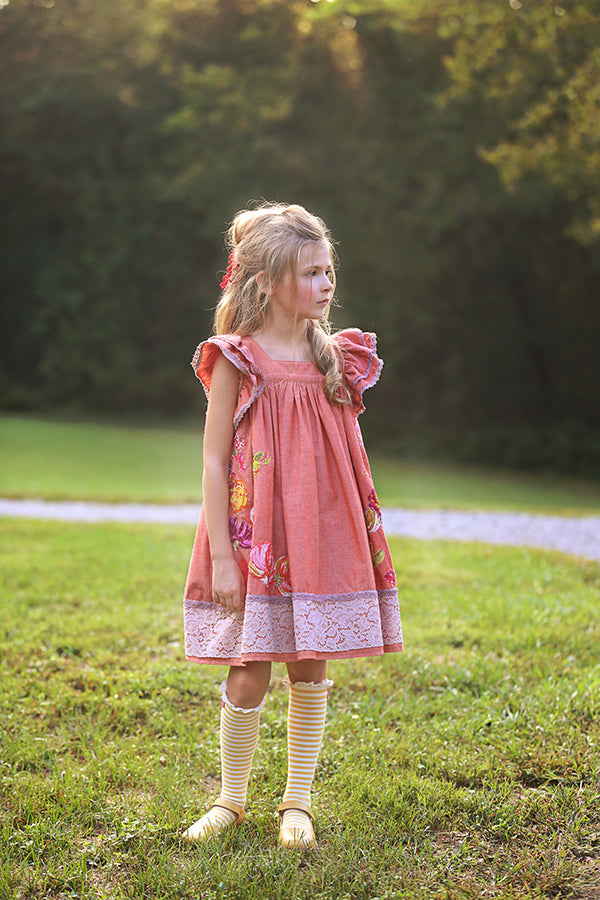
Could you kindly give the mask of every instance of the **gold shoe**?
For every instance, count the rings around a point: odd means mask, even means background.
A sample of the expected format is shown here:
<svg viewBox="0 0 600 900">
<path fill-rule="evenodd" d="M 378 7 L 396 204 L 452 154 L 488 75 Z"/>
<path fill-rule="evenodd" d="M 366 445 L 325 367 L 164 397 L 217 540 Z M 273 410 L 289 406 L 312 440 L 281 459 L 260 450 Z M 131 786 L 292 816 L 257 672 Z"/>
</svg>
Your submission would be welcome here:
<svg viewBox="0 0 600 900">
<path fill-rule="evenodd" d="M 306 849 L 314 847 L 317 843 L 312 825 L 314 818 L 311 808 L 307 805 L 299 801 L 285 801 L 277 808 L 280 815 L 280 826 L 278 842 L 281 847 L 288 849 Z M 295 810 L 305 813 L 308 818 L 307 824 L 301 827 L 295 826 L 284 826 L 281 824 L 283 820 L 283 813 L 287 810 Z"/>
<path fill-rule="evenodd" d="M 235 825 L 241 824 L 246 819 L 245 808 L 225 798 L 219 797 L 212 805 L 208 812 L 200 819 L 189 827 L 186 831 L 181 834 L 181 838 L 192 842 L 203 841 L 210 837 L 218 834 Z M 210 814 L 212 810 L 217 808 L 222 808 L 235 813 L 236 817 L 232 822 L 222 825 L 217 822 L 210 822 Z"/>
</svg>

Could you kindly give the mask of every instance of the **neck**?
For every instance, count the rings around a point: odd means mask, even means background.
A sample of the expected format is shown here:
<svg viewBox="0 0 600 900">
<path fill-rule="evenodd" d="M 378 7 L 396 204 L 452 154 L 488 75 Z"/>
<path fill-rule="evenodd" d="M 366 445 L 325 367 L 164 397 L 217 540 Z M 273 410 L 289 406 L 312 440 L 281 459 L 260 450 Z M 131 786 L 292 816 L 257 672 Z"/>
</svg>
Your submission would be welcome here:
<svg viewBox="0 0 600 900">
<path fill-rule="evenodd" d="M 297 319 L 288 317 L 276 307 L 268 310 L 264 326 L 261 330 L 263 334 L 267 335 L 274 340 L 284 344 L 295 345 L 302 344 L 306 339 L 308 320 L 303 318 Z"/>
<path fill-rule="evenodd" d="M 307 335 L 308 319 L 291 319 L 276 310 L 270 310 L 264 325 L 254 336 L 266 352 L 275 359 L 294 360 L 305 360 L 312 361 L 312 355 Z"/>
</svg>

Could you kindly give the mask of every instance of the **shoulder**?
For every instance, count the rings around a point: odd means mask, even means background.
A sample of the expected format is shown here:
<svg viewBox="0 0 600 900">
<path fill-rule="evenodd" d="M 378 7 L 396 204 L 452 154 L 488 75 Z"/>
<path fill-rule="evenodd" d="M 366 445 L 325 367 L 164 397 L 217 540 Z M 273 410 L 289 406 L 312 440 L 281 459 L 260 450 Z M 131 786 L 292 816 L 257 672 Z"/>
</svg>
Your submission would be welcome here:
<svg viewBox="0 0 600 900">
<path fill-rule="evenodd" d="M 332 337 L 334 341 L 345 355 L 355 353 L 359 355 L 363 355 L 365 351 L 372 353 L 376 353 L 377 338 L 375 333 L 365 332 L 357 328 L 348 328 L 335 333 Z"/>
<path fill-rule="evenodd" d="M 235 366 L 241 373 L 258 376 L 262 374 L 255 360 L 252 345 L 246 338 L 234 334 L 212 336 L 198 345 L 190 362 L 197 377 L 209 388 L 211 375 L 217 359 L 222 356 Z"/>
<path fill-rule="evenodd" d="M 340 331 L 333 335 L 333 341 L 338 347 L 342 355 L 345 371 L 348 377 L 356 374 L 366 379 L 374 378 L 373 384 L 379 376 L 383 363 L 377 354 L 377 339 L 374 333 L 364 332 L 357 328 L 351 328 Z"/>
<path fill-rule="evenodd" d="M 236 354 L 239 350 L 241 339 L 238 335 L 214 335 L 203 341 L 197 346 L 192 359 L 191 364 L 196 372 L 201 363 L 210 359 L 213 361 L 221 354 L 226 357 L 232 354 Z"/>
<path fill-rule="evenodd" d="M 255 349 L 252 341 L 238 335 L 216 335 L 198 345 L 191 362 L 195 375 L 202 383 L 205 393 L 209 398 L 216 362 L 222 356 L 233 365 L 239 374 L 239 384 L 238 399 L 233 423 L 237 427 L 242 417 L 264 390 L 265 377 L 254 355 Z"/>
<path fill-rule="evenodd" d="M 364 409 L 362 397 L 365 390 L 373 386 L 378 381 L 384 362 L 377 356 L 377 338 L 374 333 L 364 332 L 357 328 L 349 328 L 336 333 L 332 337 L 342 356 L 344 376 L 352 397 L 354 409 L 357 414 L 361 413 Z"/>
</svg>

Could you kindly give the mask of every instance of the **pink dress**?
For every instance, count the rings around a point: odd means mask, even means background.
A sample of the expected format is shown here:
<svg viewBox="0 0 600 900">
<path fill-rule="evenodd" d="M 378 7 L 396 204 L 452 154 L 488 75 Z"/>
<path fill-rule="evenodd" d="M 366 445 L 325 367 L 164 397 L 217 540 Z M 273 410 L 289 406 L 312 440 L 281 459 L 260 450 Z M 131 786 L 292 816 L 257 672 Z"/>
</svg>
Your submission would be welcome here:
<svg viewBox="0 0 600 900">
<path fill-rule="evenodd" d="M 402 650 L 402 633 L 395 574 L 357 418 L 364 409 L 362 393 L 377 381 L 383 364 L 376 354 L 376 336 L 352 328 L 334 335 L 344 359 L 344 374 L 353 402 L 340 407 L 329 404 L 323 389 L 324 377 L 312 362 L 272 360 L 251 337 L 215 336 L 198 346 L 192 365 L 208 396 L 215 360 L 221 352 L 240 371 L 240 386 L 234 418 L 235 433 L 230 468 L 230 534 L 235 556 L 248 584 L 243 611 L 231 613 L 212 600 L 210 551 L 203 509 L 200 515 L 185 591 L 184 616 L 186 658 L 195 662 L 238 665 L 257 660 L 282 661 L 363 657 Z"/>
</svg>

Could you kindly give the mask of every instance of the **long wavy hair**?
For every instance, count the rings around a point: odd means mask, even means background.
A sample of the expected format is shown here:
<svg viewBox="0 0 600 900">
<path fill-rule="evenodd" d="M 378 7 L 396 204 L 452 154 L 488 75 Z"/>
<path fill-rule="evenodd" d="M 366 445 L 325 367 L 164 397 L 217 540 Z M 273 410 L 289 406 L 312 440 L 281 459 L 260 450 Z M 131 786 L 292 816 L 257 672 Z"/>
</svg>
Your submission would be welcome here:
<svg viewBox="0 0 600 900">
<path fill-rule="evenodd" d="M 254 209 L 241 210 L 235 217 L 227 233 L 227 244 L 234 253 L 234 262 L 215 311 L 214 330 L 216 335 L 229 334 L 249 336 L 261 329 L 266 321 L 270 292 L 289 271 L 294 283 L 297 276 L 300 252 L 308 244 L 326 244 L 334 261 L 334 249 L 329 231 L 324 222 L 300 205 L 266 203 Z M 331 403 L 341 405 L 349 402 L 349 394 L 344 382 L 341 357 L 333 340 L 327 312 L 321 320 L 307 320 L 307 336 L 315 363 L 325 377 L 324 386 L 325 394 Z M 261 272 L 261 288 L 258 277 Z"/>
</svg>

